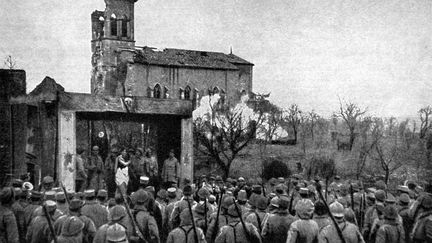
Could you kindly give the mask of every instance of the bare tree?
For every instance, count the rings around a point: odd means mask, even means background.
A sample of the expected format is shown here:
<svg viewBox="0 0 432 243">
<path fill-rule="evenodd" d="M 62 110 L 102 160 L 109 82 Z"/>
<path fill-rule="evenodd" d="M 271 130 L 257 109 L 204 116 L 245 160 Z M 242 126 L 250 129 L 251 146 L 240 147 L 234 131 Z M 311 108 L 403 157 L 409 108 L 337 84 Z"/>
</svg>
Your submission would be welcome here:
<svg viewBox="0 0 432 243">
<path fill-rule="evenodd" d="M 422 108 L 418 111 L 421 123 L 420 126 L 420 135 L 419 135 L 421 139 L 425 138 L 426 134 L 430 128 L 431 126 L 430 117 L 432 114 L 432 108 L 431 106 L 427 106 L 423 108 Z"/>
<path fill-rule="evenodd" d="M 11 55 L 9 55 L 5 58 L 4 63 L 4 64 L 7 68 L 11 69 L 14 69 L 16 66 L 16 61 L 14 59 Z"/>
<path fill-rule="evenodd" d="M 294 135 L 293 145 L 297 144 L 299 128 L 302 120 L 302 112 L 299 108 L 297 104 L 293 104 L 288 110 L 286 110 L 285 114 L 281 122 L 282 127 L 289 127 L 292 131 Z"/>
<path fill-rule="evenodd" d="M 342 118 L 347 127 L 349 131 L 349 150 L 353 150 L 352 149 L 356 136 L 356 129 L 359 123 L 359 121 L 362 117 L 367 111 L 367 109 L 363 109 L 358 106 L 357 104 L 350 102 L 343 104 L 339 99 L 340 105 L 339 111 L 335 115 L 338 117 Z"/>
<path fill-rule="evenodd" d="M 205 155 L 210 156 L 223 171 L 226 177 L 229 175 L 231 164 L 238 155 L 254 138 L 258 127 L 262 121 L 262 115 L 258 115 L 257 119 L 251 119 L 245 118 L 241 110 L 236 110 L 226 107 L 220 108 L 212 107 L 212 119 L 207 120 L 199 118 L 194 120 L 194 127 L 195 145 L 196 149 Z"/>
</svg>

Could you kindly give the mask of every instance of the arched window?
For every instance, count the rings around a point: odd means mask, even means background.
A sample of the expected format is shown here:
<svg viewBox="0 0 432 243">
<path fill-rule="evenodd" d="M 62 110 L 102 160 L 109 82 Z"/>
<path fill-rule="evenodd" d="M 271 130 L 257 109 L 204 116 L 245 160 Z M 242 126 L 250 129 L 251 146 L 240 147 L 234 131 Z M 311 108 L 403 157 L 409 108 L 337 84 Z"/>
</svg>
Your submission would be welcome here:
<svg viewBox="0 0 432 243">
<path fill-rule="evenodd" d="M 214 87 L 213 90 L 213 95 L 219 93 L 219 91 L 218 87 Z"/>
<path fill-rule="evenodd" d="M 184 91 L 184 99 L 189 100 L 190 100 L 191 96 L 191 88 L 188 86 L 187 85 Z"/>
<path fill-rule="evenodd" d="M 195 100 L 199 100 L 200 96 L 200 93 L 198 89 L 194 89 L 194 98 Z"/>
<path fill-rule="evenodd" d="M 170 98 L 169 97 L 169 91 L 167 87 L 165 85 L 164 88 L 164 94 L 163 98 L 166 99 Z"/>
<path fill-rule="evenodd" d="M 153 97 L 156 98 L 161 98 L 161 95 L 162 91 L 161 93 L 161 88 L 159 84 L 156 84 L 153 90 Z"/>
<path fill-rule="evenodd" d="M 147 97 L 149 98 L 153 98 L 153 89 L 149 87 L 147 89 Z"/>
<path fill-rule="evenodd" d="M 104 27 L 105 19 L 102 15 L 101 17 L 100 15 L 97 28 L 97 33 L 99 33 L 98 39 L 99 38 L 104 36 Z"/>
<path fill-rule="evenodd" d="M 128 37 L 128 21 L 129 21 L 125 15 L 123 19 L 122 18 L 121 27 L 121 36 L 124 37 Z"/>
<path fill-rule="evenodd" d="M 181 87 L 179 90 L 179 98 L 181 99 L 185 99 L 185 94 L 183 89 Z"/>
<path fill-rule="evenodd" d="M 111 16 L 110 20 L 111 30 L 111 36 L 117 36 L 117 18 L 115 14 L 113 13 Z"/>
</svg>

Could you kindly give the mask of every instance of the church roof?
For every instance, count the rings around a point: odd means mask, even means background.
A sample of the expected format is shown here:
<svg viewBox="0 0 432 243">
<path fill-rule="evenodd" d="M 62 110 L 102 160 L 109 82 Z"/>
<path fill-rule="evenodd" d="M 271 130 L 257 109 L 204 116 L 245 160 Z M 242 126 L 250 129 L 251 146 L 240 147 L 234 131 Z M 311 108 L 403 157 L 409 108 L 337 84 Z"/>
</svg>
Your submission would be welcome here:
<svg viewBox="0 0 432 243">
<path fill-rule="evenodd" d="M 238 70 L 238 67 L 234 64 L 253 65 L 253 64 L 233 54 L 226 54 L 218 52 L 198 51 L 194 50 L 174 49 L 169 48 L 159 51 L 149 47 L 144 47 L 135 57 L 135 62 L 147 64 L 166 66 L 188 67 L 193 68 L 223 69 L 226 70 Z"/>
</svg>

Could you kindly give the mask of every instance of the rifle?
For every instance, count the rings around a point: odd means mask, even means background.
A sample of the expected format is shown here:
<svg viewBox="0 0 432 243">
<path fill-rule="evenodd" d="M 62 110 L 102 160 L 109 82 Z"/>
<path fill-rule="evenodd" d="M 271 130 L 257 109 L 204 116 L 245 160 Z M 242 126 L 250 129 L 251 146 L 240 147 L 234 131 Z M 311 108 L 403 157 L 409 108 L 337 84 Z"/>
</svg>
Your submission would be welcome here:
<svg viewBox="0 0 432 243">
<path fill-rule="evenodd" d="M 291 194 L 290 202 L 289 206 L 288 211 L 291 215 L 293 215 L 292 211 L 292 207 L 294 196 L 294 191 L 296 190 L 293 190 Z"/>
<path fill-rule="evenodd" d="M 328 177 L 326 177 L 325 186 L 325 199 L 327 202 L 328 198 Z"/>
<path fill-rule="evenodd" d="M 224 195 L 224 190 L 221 190 L 221 194 L 220 194 L 218 207 L 217 214 L 215 222 L 215 226 L 213 226 L 217 229 L 216 230 L 213 230 L 213 234 L 211 236 L 211 241 L 209 242 L 214 242 L 215 237 L 216 239 L 217 231 L 218 226 L 219 228 L 219 217 L 222 203 L 223 193 Z"/>
<path fill-rule="evenodd" d="M 266 198 L 266 193 L 263 181 L 261 181 L 262 190 L 264 198 L 265 196 Z"/>
<path fill-rule="evenodd" d="M 351 203 L 351 207 L 353 211 L 354 212 L 355 212 L 354 201 L 354 196 L 353 187 L 351 183 L 350 184 L 350 189 Z"/>
<path fill-rule="evenodd" d="M 140 239 L 146 243 L 147 243 L 146 239 L 144 238 L 144 234 L 139 227 L 135 221 L 135 219 L 132 214 L 131 211 L 130 206 L 129 208 L 128 202 L 125 197 L 123 193 L 121 187 L 120 189 L 120 185 L 117 185 L 117 188 L 124 202 L 125 207 L 128 215 L 131 220 L 131 222 L 133 229 L 136 233 Z"/>
<path fill-rule="evenodd" d="M 205 203 L 204 206 L 204 219 L 205 221 L 204 232 L 208 231 L 207 230 L 208 225 L 206 224 L 208 224 L 207 219 L 207 210 L 208 212 L 207 203 L 207 197 L 204 202 Z"/>
<path fill-rule="evenodd" d="M 62 189 L 65 195 L 66 200 L 68 204 L 69 206 L 70 204 L 70 203 L 68 195 L 66 190 L 63 184 L 61 182 L 60 184 Z"/>
<path fill-rule="evenodd" d="M 251 238 L 249 231 L 247 229 L 242 217 L 242 214 L 234 198 L 233 197 L 233 201 L 237 212 L 239 216 L 240 220 L 241 223 L 246 236 L 249 242 L 254 242 Z"/>
<path fill-rule="evenodd" d="M 189 199 L 189 197 L 187 197 L 186 200 L 187 201 L 190 214 L 192 223 L 193 231 L 194 229 L 195 242 L 197 243 L 199 242 L 197 232 L 195 225 L 195 223 L 192 210 L 191 205 Z M 187 240 L 187 234 L 186 236 L 186 242 Z"/>
<path fill-rule="evenodd" d="M 323 201 L 326 208 L 329 213 L 329 215 L 332 221 L 336 228 L 338 235 L 340 238 L 342 243 L 346 243 L 345 238 L 344 240 L 343 234 L 341 230 L 334 217 L 330 211 L 329 207 L 327 203 L 327 201 L 325 201 L 323 195 L 322 196 L 321 185 L 319 183 L 315 183 L 316 189 L 318 193 L 321 200 Z"/>
<path fill-rule="evenodd" d="M 51 219 L 49 215 L 48 211 L 46 207 L 47 206 L 43 204 L 42 207 L 43 210 L 48 223 L 49 229 L 51 234 L 53 238 L 54 243 L 57 243 L 57 239 L 56 236 Z"/>
</svg>

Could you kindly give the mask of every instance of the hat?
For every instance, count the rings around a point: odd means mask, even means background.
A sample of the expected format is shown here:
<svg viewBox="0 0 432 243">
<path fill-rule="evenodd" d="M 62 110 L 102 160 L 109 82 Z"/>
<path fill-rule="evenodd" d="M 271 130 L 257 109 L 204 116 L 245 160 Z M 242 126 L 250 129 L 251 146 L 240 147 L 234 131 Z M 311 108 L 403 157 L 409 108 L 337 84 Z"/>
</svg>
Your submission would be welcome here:
<svg viewBox="0 0 432 243">
<path fill-rule="evenodd" d="M 102 189 L 98 191 L 97 196 L 99 198 L 107 198 L 108 194 L 106 190 L 104 189 Z"/>
<path fill-rule="evenodd" d="M 92 151 L 99 151 L 99 147 L 97 146 L 93 146 L 92 149 Z"/>
<path fill-rule="evenodd" d="M 126 211 L 124 207 L 119 205 L 116 205 L 109 209 L 109 219 L 112 221 L 118 221 L 125 217 L 126 215 Z"/>
<path fill-rule="evenodd" d="M 134 193 L 134 197 L 137 203 L 141 203 L 143 204 L 148 201 L 149 197 L 146 191 L 142 189 L 140 189 Z"/>
<path fill-rule="evenodd" d="M 63 224 L 61 231 L 61 235 L 70 237 L 71 236 L 75 236 L 79 234 L 83 229 L 85 225 L 84 224 L 82 220 L 75 216 L 69 216 L 71 217 L 66 217 L 66 219 L 64 223 Z"/>
<path fill-rule="evenodd" d="M 245 181 L 244 177 L 240 177 L 236 180 L 239 182 L 244 182 Z"/>
<path fill-rule="evenodd" d="M 186 185 L 183 189 L 183 193 L 185 196 L 189 196 L 192 195 L 193 191 L 192 193 L 192 187 L 190 185 Z"/>
<path fill-rule="evenodd" d="M 299 194 L 302 195 L 308 195 L 309 191 L 308 188 L 303 188 L 305 187 L 301 188 L 300 187 Z"/>
<path fill-rule="evenodd" d="M 396 203 L 396 199 L 390 192 L 389 194 L 388 192 L 387 197 L 385 200 L 386 203 L 388 204 L 392 204 Z"/>
<path fill-rule="evenodd" d="M 220 177 L 219 175 L 215 177 L 215 181 L 218 182 L 222 182 L 223 181 L 221 175 Z"/>
<path fill-rule="evenodd" d="M 314 211 L 314 205 L 312 201 L 308 199 L 302 199 L 298 201 L 295 207 L 296 212 L 299 217 L 302 218 L 310 218 L 312 215 Z"/>
<path fill-rule="evenodd" d="M 277 185 L 276 184 L 276 180 L 277 182 L 276 178 L 270 178 L 269 183 L 271 186 Z"/>
<path fill-rule="evenodd" d="M 168 194 L 167 195 L 167 191 L 164 189 L 162 189 L 157 192 L 157 197 L 162 199 L 166 199 Z"/>
<path fill-rule="evenodd" d="M 261 210 L 265 210 L 267 208 L 267 204 L 268 202 L 267 198 L 261 195 L 260 194 L 257 198 L 256 203 L 256 207 Z"/>
<path fill-rule="evenodd" d="M 375 200 L 376 198 L 375 199 L 375 194 L 371 192 L 370 192 L 366 194 L 366 196 L 368 199 Z"/>
<path fill-rule="evenodd" d="M 55 195 L 55 200 L 58 201 L 64 201 L 66 198 L 64 192 L 57 192 Z"/>
<path fill-rule="evenodd" d="M 93 189 L 87 189 L 89 190 L 85 190 L 84 193 L 85 198 L 88 198 L 95 197 L 95 190 Z"/>
<path fill-rule="evenodd" d="M 141 176 L 140 179 L 140 183 L 145 183 L 149 182 L 149 177 L 145 176 Z"/>
<path fill-rule="evenodd" d="M 432 197 L 429 195 L 425 195 L 421 203 L 421 206 L 426 209 L 431 209 L 432 207 Z"/>
<path fill-rule="evenodd" d="M 288 209 L 289 205 L 289 200 L 288 196 L 284 195 L 281 195 L 279 198 L 279 209 L 283 210 Z"/>
<path fill-rule="evenodd" d="M 402 193 L 399 197 L 399 203 L 403 205 L 408 205 L 410 201 L 409 195 L 406 193 Z"/>
<path fill-rule="evenodd" d="M 277 208 L 279 207 L 279 201 L 280 201 L 279 197 L 276 196 L 274 197 L 270 200 L 270 205 Z"/>
<path fill-rule="evenodd" d="M 214 203 L 216 201 L 216 197 L 213 195 L 211 193 L 208 199 L 208 200 L 210 203 Z"/>
<path fill-rule="evenodd" d="M 230 205 L 231 205 L 235 202 L 233 202 L 234 197 L 230 196 L 224 196 L 221 207 L 225 209 L 228 209 Z"/>
<path fill-rule="evenodd" d="M 47 200 L 46 202 L 45 200 L 45 205 L 47 209 L 48 212 L 52 212 L 56 210 L 57 206 L 56 202 L 52 200 Z"/>
<path fill-rule="evenodd" d="M 259 185 L 253 185 L 252 188 L 252 192 L 257 194 L 261 194 L 262 192 L 262 187 Z"/>
<path fill-rule="evenodd" d="M 42 183 L 46 184 L 47 183 L 54 183 L 53 177 L 49 176 L 45 176 L 42 181 Z"/>
<path fill-rule="evenodd" d="M 375 196 L 376 200 L 381 201 L 379 202 L 384 202 L 386 198 L 386 196 L 385 191 L 381 190 L 377 190 L 375 193 Z"/>
<path fill-rule="evenodd" d="M 44 196 L 45 200 L 54 200 L 52 201 L 56 200 L 56 196 L 55 198 L 56 192 L 54 191 L 48 191 L 46 192 L 45 192 Z"/>
<path fill-rule="evenodd" d="M 208 190 L 203 187 L 199 189 L 198 192 L 198 196 L 200 199 L 204 199 L 208 197 L 210 194 Z"/>
<path fill-rule="evenodd" d="M 169 198 L 175 198 L 176 196 L 176 191 L 177 189 L 173 187 L 171 187 L 167 189 L 167 193 Z"/>
<path fill-rule="evenodd" d="M 380 180 L 375 183 L 375 187 L 379 190 L 386 190 L 387 188 L 387 187 L 384 181 Z"/>
<path fill-rule="evenodd" d="M 334 201 L 329 207 L 330 211 L 334 217 L 338 217 L 339 218 L 344 217 L 344 206 L 342 204 L 337 201 Z"/>
<path fill-rule="evenodd" d="M 21 188 L 24 182 L 22 181 L 24 180 L 18 179 L 13 179 L 11 185 L 13 186 L 11 187 L 16 187 Z"/>
<path fill-rule="evenodd" d="M 36 200 L 40 200 L 42 197 L 42 193 L 38 192 L 40 191 L 33 191 L 35 190 L 31 191 L 31 193 L 30 198 Z"/>
<path fill-rule="evenodd" d="M 409 189 L 407 186 L 399 185 L 397 188 L 398 191 L 406 193 L 409 193 L 410 190 Z"/>
<path fill-rule="evenodd" d="M 398 218 L 398 213 L 396 208 L 392 205 L 387 205 L 384 210 L 384 217 L 387 219 L 394 220 Z"/>
<path fill-rule="evenodd" d="M 277 179 L 278 183 L 285 183 L 285 178 L 281 177 L 278 177 Z"/>
<path fill-rule="evenodd" d="M 241 208 L 235 206 L 237 205 L 233 204 L 228 207 L 228 211 L 227 214 L 232 217 L 240 217 L 238 216 L 242 214 L 241 209 Z"/>
<path fill-rule="evenodd" d="M 73 211 L 76 210 L 80 209 L 83 205 L 84 204 L 82 200 L 74 198 L 74 199 L 71 200 L 69 205 L 69 209 Z"/>
<path fill-rule="evenodd" d="M 108 227 L 106 233 L 106 240 L 110 242 L 127 242 L 127 240 L 126 229 L 120 224 L 116 223 L 109 226 Z"/>
<path fill-rule="evenodd" d="M 245 190 L 241 190 L 238 192 L 237 199 L 237 200 L 243 202 L 247 201 L 247 194 Z"/>
</svg>

